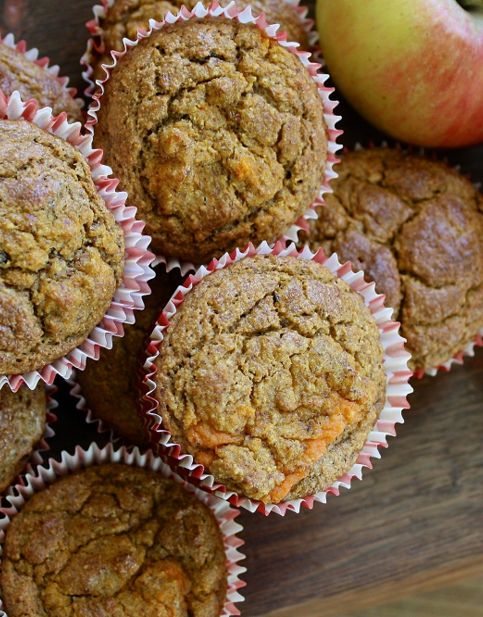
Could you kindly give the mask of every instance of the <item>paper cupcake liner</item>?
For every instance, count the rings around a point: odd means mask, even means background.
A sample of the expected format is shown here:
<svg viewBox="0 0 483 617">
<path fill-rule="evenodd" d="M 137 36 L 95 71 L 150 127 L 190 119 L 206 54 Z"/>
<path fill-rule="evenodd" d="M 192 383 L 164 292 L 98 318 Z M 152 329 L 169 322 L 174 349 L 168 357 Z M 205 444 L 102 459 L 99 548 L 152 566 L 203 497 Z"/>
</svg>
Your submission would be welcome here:
<svg viewBox="0 0 483 617">
<path fill-rule="evenodd" d="M 413 376 L 418 379 L 422 379 L 425 375 L 436 376 L 439 371 L 449 372 L 453 365 L 463 365 L 465 356 L 472 357 L 475 355 L 475 347 L 483 347 L 483 326 L 476 334 L 473 340 L 468 343 L 462 350 L 458 352 L 445 362 L 437 366 L 425 370 L 421 369 L 414 371 Z M 448 163 L 446 159 L 442 159 L 432 150 L 429 157 L 427 149 L 422 147 L 410 146 L 405 146 L 396 141 L 392 147 L 385 140 L 378 145 L 371 142 L 365 148 L 360 142 L 356 142 L 353 149 L 344 147 L 343 154 L 349 153 L 352 151 L 360 151 L 366 149 L 387 148 L 400 150 L 406 153 L 424 157 L 433 161 Z M 475 189 L 479 191 L 482 183 L 476 182 L 472 182 Z M 451 166 L 456 172 L 461 173 L 461 165 Z M 471 174 L 461 174 L 466 178 L 471 181 Z"/>
<path fill-rule="evenodd" d="M 97 80 L 97 86 L 87 113 L 86 128 L 93 134 L 98 120 L 97 113 L 101 107 L 105 84 L 108 80 L 112 71 L 123 56 L 132 48 L 138 45 L 139 41 L 150 36 L 154 32 L 159 30 L 166 24 L 170 24 L 195 18 L 216 17 L 222 16 L 231 19 L 235 19 L 242 23 L 253 23 L 270 38 L 277 41 L 297 56 L 305 67 L 316 84 L 323 103 L 325 121 L 328 129 L 327 163 L 319 194 L 304 214 L 287 231 L 283 237 L 284 240 L 297 242 L 299 230 L 308 230 L 308 220 L 317 218 L 315 207 L 324 205 L 323 194 L 331 192 L 330 183 L 337 175 L 333 168 L 338 161 L 336 153 L 342 146 L 336 142 L 342 131 L 336 129 L 336 124 L 341 118 L 333 113 L 339 102 L 330 100 L 330 96 L 335 90 L 324 85 L 329 76 L 318 72 L 321 65 L 310 61 L 310 52 L 297 51 L 297 43 L 289 42 L 285 33 L 277 34 L 278 25 L 267 25 L 264 14 L 253 17 L 250 5 L 240 12 L 233 2 L 223 9 L 215 0 L 208 9 L 204 8 L 200 1 L 190 13 L 184 6 L 175 16 L 168 11 L 163 22 L 157 22 L 151 18 L 148 31 L 139 30 L 136 41 L 124 39 L 124 50 L 121 52 L 111 51 L 112 65 L 104 65 L 106 76 L 103 80 Z M 168 271 L 178 267 L 183 274 L 196 269 L 193 263 L 172 258 L 158 257 L 158 263 L 165 263 Z M 102 6 L 96 14 L 98 20 Z"/>
<path fill-rule="evenodd" d="M 69 394 L 76 400 L 75 408 L 84 414 L 86 423 L 92 425 L 95 427 L 99 435 L 106 434 L 112 443 L 123 442 L 122 438 L 111 429 L 105 425 L 101 419 L 94 416 L 88 405 L 87 401 L 83 395 L 81 386 L 76 380 L 75 371 L 71 379 L 66 380 L 66 381 L 70 388 Z"/>
<path fill-rule="evenodd" d="M 55 436 L 55 433 L 52 426 L 57 420 L 54 410 L 59 406 L 53 395 L 57 392 L 57 388 L 53 386 L 47 386 L 46 389 L 47 405 L 46 426 L 43 434 L 40 440 L 34 447 L 31 457 L 23 469 L 14 480 L 15 483 L 22 478 L 26 473 L 31 473 L 34 466 L 42 464 L 43 460 L 42 454 L 50 450 L 50 446 L 48 440 Z"/>
<path fill-rule="evenodd" d="M 103 449 L 93 442 L 87 450 L 77 446 L 73 455 L 63 451 L 60 457 L 60 461 L 50 458 L 47 465 L 37 467 L 23 478 L 23 483 L 10 486 L 5 498 L 6 503 L 0 510 L 4 517 L 0 521 L 0 557 L 2 554 L 6 531 L 11 520 L 21 509 L 24 504 L 36 493 L 55 483 L 58 479 L 78 470 L 101 464 L 118 463 L 158 471 L 165 477 L 172 478 L 209 508 L 215 516 L 222 532 L 227 561 L 228 579 L 227 597 L 220 617 L 241 615 L 235 604 L 244 600 L 238 590 L 246 585 L 239 577 L 247 570 L 237 563 L 246 557 L 238 550 L 245 542 L 236 536 L 242 531 L 242 526 L 234 521 L 240 512 L 232 508 L 227 503 L 210 496 L 186 483 L 150 451 L 141 455 L 138 449 L 122 447 L 115 451 L 113 444 L 107 444 Z M 0 597 L 0 617 L 9 617 L 3 610 L 3 605 Z"/>
<path fill-rule="evenodd" d="M 365 283 L 363 271 L 353 272 L 350 263 L 340 264 L 335 253 L 328 259 L 321 249 L 314 255 L 307 246 L 299 252 L 294 245 L 285 248 L 281 242 L 271 249 L 265 242 L 256 249 L 251 244 L 243 251 L 237 250 L 230 255 L 226 254 L 219 260 L 213 260 L 207 268 L 203 266 L 182 285 L 177 290 L 161 315 L 150 336 L 148 347 L 142 359 L 144 363 L 140 372 L 139 395 L 139 408 L 146 430 L 156 452 L 189 482 L 239 507 L 243 507 L 251 512 L 259 511 L 266 515 L 275 512 L 283 516 L 289 510 L 299 513 L 301 506 L 312 509 L 315 502 L 326 503 L 327 494 L 338 495 L 340 487 L 350 488 L 352 478 L 362 479 L 362 467 L 372 468 L 370 458 L 380 458 L 379 447 L 388 447 L 387 436 L 396 436 L 395 423 L 403 423 L 402 410 L 409 408 L 406 396 L 413 391 L 408 381 L 412 374 L 407 365 L 410 355 L 404 348 L 404 339 L 398 334 L 399 324 L 390 320 L 392 309 L 384 307 L 384 297 L 376 293 L 374 283 Z M 156 386 L 154 379 L 157 371 L 155 364 L 163 338 L 163 331 L 168 327 L 171 319 L 190 290 L 213 271 L 222 269 L 246 257 L 269 254 L 295 257 L 300 259 L 313 260 L 328 267 L 334 275 L 344 280 L 364 298 L 364 302 L 374 317 L 378 327 L 384 352 L 384 368 L 387 378 L 387 388 L 385 405 L 375 426 L 370 434 L 353 467 L 329 488 L 316 494 L 276 504 L 265 504 L 258 500 L 243 497 L 221 484 L 188 454 L 182 453 L 180 445 L 171 441 L 171 433 L 162 428 L 162 419 L 157 411 L 159 404 L 153 396 Z"/>
<path fill-rule="evenodd" d="M 50 73 L 62 87 L 76 102 L 80 110 L 84 105 L 84 101 L 80 98 L 76 98 L 77 89 L 73 87 L 69 87 L 69 78 L 65 76 L 59 76 L 60 68 L 58 65 L 49 66 L 50 59 L 46 57 L 39 58 L 39 49 L 33 48 L 28 51 L 26 41 L 22 40 L 16 43 L 14 35 L 9 32 L 4 38 L 0 37 L 0 42 L 9 47 L 16 50 L 24 55 L 28 59 L 32 61 L 36 64 Z"/>
<path fill-rule="evenodd" d="M 84 94 L 91 99 L 96 88 L 96 84 L 93 78 L 93 60 L 95 55 L 104 53 L 104 45 L 103 41 L 104 31 L 100 24 L 100 20 L 106 18 L 109 10 L 113 5 L 116 0 L 101 0 L 101 4 L 93 5 L 94 18 L 87 22 L 86 26 L 92 37 L 88 41 L 86 51 L 81 59 L 81 65 L 85 67 L 82 75 L 87 84 Z M 313 54 L 320 53 L 319 40 L 319 36 L 317 31 L 314 27 L 315 23 L 313 19 L 307 17 L 309 11 L 308 7 L 299 5 L 301 0 L 284 0 L 294 11 L 300 20 Z M 317 63 L 320 59 L 317 55 Z"/>
<path fill-rule="evenodd" d="M 123 323 L 132 324 L 135 320 L 134 311 L 144 309 L 142 297 L 150 293 L 148 281 L 156 276 L 150 266 L 155 256 L 147 250 L 151 237 L 142 234 L 145 223 L 135 218 L 136 209 L 126 205 L 127 193 L 116 191 L 118 181 L 109 177 L 112 173 L 110 167 L 102 164 L 102 151 L 92 149 L 92 135 L 81 135 L 81 124 L 77 122 L 72 124 L 67 121 L 65 112 L 54 118 L 49 107 L 38 109 L 38 103 L 34 99 L 24 103 L 17 92 L 7 99 L 0 91 L 0 119 L 21 119 L 34 123 L 43 129 L 67 141 L 79 149 L 89 165 L 94 183 L 99 194 L 123 230 L 125 246 L 125 264 L 122 283 L 116 291 L 110 306 L 100 323 L 93 329 L 84 342 L 63 357 L 37 370 L 17 375 L 0 375 L 0 389 L 7 384 L 15 392 L 24 383 L 33 390 L 41 379 L 48 385 L 52 384 L 57 374 L 66 379 L 72 374 L 73 368 L 84 370 L 87 358 L 98 359 L 100 347 L 111 348 L 113 336 L 124 336 Z"/>
</svg>

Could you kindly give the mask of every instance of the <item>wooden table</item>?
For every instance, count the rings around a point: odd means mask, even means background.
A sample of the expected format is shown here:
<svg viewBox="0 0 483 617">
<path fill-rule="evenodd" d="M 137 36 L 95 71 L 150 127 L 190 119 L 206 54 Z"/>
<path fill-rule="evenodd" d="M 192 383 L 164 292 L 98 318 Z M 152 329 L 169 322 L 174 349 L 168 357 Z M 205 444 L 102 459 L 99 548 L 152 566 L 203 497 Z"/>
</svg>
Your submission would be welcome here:
<svg viewBox="0 0 483 617">
<path fill-rule="evenodd" d="M 252 617 L 324 617 L 395 598 L 415 590 L 451 583 L 460 578 L 483 574 L 483 353 L 480 348 L 475 356 L 448 373 L 414 382 L 415 392 L 410 399 L 413 408 L 406 413 L 406 422 L 372 471 L 366 471 L 363 483 L 355 481 L 352 489 L 329 499 L 327 505 L 316 504 L 314 510 L 284 517 L 242 513 L 248 572 L 243 614 Z M 92 0 L 4 0 L 0 5 L 0 27 L 3 34 L 12 31 L 60 65 L 76 87 L 83 89 L 79 59 L 85 49 L 87 34 L 84 24 L 91 16 Z M 65 384 L 60 383 L 60 408 L 53 448 L 55 455 L 63 449 L 72 450 L 75 444 L 87 445 L 93 440 L 104 441 L 74 408 Z M 344 129 L 343 144 L 352 148 L 356 141 L 380 143 L 383 137 L 343 103 L 338 109 L 343 119 L 339 126 Z M 483 181 L 483 146 L 442 153 L 453 164 L 458 164 L 476 180 Z"/>
</svg>

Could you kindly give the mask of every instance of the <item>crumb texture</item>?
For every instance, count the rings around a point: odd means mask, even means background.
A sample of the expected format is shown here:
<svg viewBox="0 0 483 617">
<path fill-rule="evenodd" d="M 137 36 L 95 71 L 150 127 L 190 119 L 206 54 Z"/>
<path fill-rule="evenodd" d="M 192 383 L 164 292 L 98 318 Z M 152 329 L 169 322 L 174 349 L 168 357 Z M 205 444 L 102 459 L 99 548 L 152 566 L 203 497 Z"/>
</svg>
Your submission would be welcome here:
<svg viewBox="0 0 483 617">
<path fill-rule="evenodd" d="M 156 278 L 148 282 L 152 291 L 151 295 L 144 298 L 145 308 L 137 313 L 135 324 L 125 326 L 125 337 L 114 337 L 112 349 L 101 349 L 99 361 L 88 363 L 85 370 L 76 375 L 82 389 L 82 395 L 87 399 L 87 404 L 93 415 L 131 443 L 143 448 L 149 447 L 149 443 L 144 432 L 141 420 L 136 411 L 136 392 L 135 387 L 137 376 L 136 371 L 138 359 L 144 339 L 181 281 L 181 277 L 175 273 L 167 274 L 162 264 L 156 270 Z"/>
<path fill-rule="evenodd" d="M 2 595 L 9 617 L 132 617 L 136 615 L 148 617 L 219 617 L 226 596 L 227 576 L 222 535 L 217 523 L 209 509 L 171 480 L 162 477 L 159 473 L 123 465 L 109 464 L 72 474 L 34 496 L 14 519 L 7 530 L 1 577 Z"/>
<path fill-rule="evenodd" d="M 466 346 L 483 326 L 483 198 L 467 179 L 445 164 L 389 149 L 372 149 L 347 154 L 336 168 L 339 178 L 332 182 L 333 194 L 326 197 L 327 207 L 318 209 L 319 219 L 310 223 L 310 232 L 301 239 L 315 249 L 322 246 L 327 253 L 337 252 L 341 261 L 350 260 L 356 269 L 363 269 L 368 280 L 376 281 L 376 291 L 386 294 L 386 305 L 394 308 L 393 318 L 402 322 L 401 335 L 408 340 L 406 347 L 412 355 L 410 366 L 414 369 L 428 369 L 444 363 Z"/>
<path fill-rule="evenodd" d="M 19 92 L 23 101 L 34 99 L 38 101 L 40 107 L 51 107 L 54 117 L 65 111 L 70 122 L 83 121 L 82 113 L 76 102 L 55 78 L 45 69 L 39 66 L 33 61 L 26 58 L 24 54 L 0 42 L 0 88 L 6 96 L 11 96 L 15 90 Z"/>
<path fill-rule="evenodd" d="M 94 52 L 93 61 L 95 79 L 103 79 L 105 74 L 100 65 L 112 63 L 111 50 L 123 51 L 124 47 L 122 40 L 126 37 L 132 40 L 136 40 L 138 28 L 148 30 L 150 18 L 162 22 L 167 11 L 177 14 L 183 4 L 191 11 L 196 4 L 196 0 L 174 0 L 170 2 L 163 0 L 115 0 L 113 4 L 109 9 L 105 18 L 100 18 L 99 23 L 101 31 L 102 45 L 102 52 Z M 241 10 L 250 4 L 254 15 L 265 13 L 267 24 L 280 24 L 279 32 L 286 32 L 288 41 L 299 43 L 302 50 L 309 51 L 309 44 L 301 20 L 293 8 L 284 0 L 256 0 L 249 2 L 242 0 L 236 0 L 235 4 Z M 229 4 L 229 0 L 222 0 L 219 4 L 223 7 Z M 205 6 L 210 4 L 206 1 Z"/>
<path fill-rule="evenodd" d="M 168 327 L 157 359 L 156 390 L 164 423 L 184 452 L 189 452 L 221 482 L 242 495 L 269 503 L 276 503 L 299 494 L 309 487 L 315 492 L 326 488 L 352 465 L 353 456 L 378 417 L 385 401 L 385 376 L 382 366 L 383 353 L 377 326 L 361 296 L 321 264 L 292 257 L 259 256 L 244 259 L 203 279 L 186 297 Z M 325 456 L 327 465 L 312 475 L 313 469 Z"/>
<path fill-rule="evenodd" d="M 208 20 L 191 20 L 166 26 L 131 50 L 123 57 L 107 82 L 95 131 L 95 145 L 104 149 L 106 159 L 147 225 L 155 251 L 200 263 L 250 242 L 275 241 L 305 212 L 319 192 L 326 163 L 327 138 L 322 101 L 314 81 L 296 56 L 264 35 L 256 26 L 221 18 Z"/>
<path fill-rule="evenodd" d="M 83 341 L 104 315 L 122 278 L 124 262 L 124 242 L 122 230 L 97 193 L 86 161 L 74 146 L 28 122 L 1 120 L 0 128 L 0 374 L 16 374 L 40 368 L 70 351 Z"/>
<path fill-rule="evenodd" d="M 34 446 L 41 438 L 45 430 L 47 410 L 45 387 L 41 384 L 33 391 L 24 386 L 16 394 L 7 387 L 0 389 L 0 492 L 4 492 L 5 490 L 22 470 L 32 454 Z"/>
</svg>

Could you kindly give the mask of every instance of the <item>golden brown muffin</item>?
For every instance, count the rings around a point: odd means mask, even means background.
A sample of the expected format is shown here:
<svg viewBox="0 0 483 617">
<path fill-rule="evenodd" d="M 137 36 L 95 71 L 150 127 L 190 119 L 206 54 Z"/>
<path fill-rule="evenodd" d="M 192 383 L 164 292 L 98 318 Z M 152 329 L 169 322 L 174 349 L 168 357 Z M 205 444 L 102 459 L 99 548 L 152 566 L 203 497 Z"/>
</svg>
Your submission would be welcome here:
<svg viewBox="0 0 483 617">
<path fill-rule="evenodd" d="M 336 168 L 339 178 L 332 182 L 333 194 L 325 197 L 327 206 L 318 209 L 319 220 L 310 222 L 310 232 L 300 239 L 315 249 L 322 245 L 326 253 L 337 252 L 341 261 L 350 260 L 356 269 L 364 269 L 367 280 L 376 281 L 376 291 L 386 294 L 386 305 L 394 308 L 393 318 L 401 322 L 401 335 L 407 339 L 406 349 L 412 354 L 410 368 L 425 370 L 442 364 L 466 346 L 483 326 L 483 198 L 468 180 L 445 164 L 391 149 L 372 149 L 347 154 Z"/>
<path fill-rule="evenodd" d="M 383 353 L 377 325 L 361 296 L 319 263 L 291 257 L 258 256 L 244 259 L 203 279 L 187 296 L 170 322 L 156 360 L 155 393 L 164 425 L 172 434 L 172 441 L 178 444 L 220 482 L 244 496 L 274 503 L 324 490 L 351 467 L 384 405 L 386 380 L 382 367 Z"/>
<path fill-rule="evenodd" d="M 67 142 L 26 121 L 0 120 L 0 374 L 14 374 L 35 370 L 61 357 L 82 342 L 103 317 L 122 278 L 124 263 L 124 245 L 123 232 L 97 192 L 87 163 L 79 150 Z"/>
<path fill-rule="evenodd" d="M 82 121 L 83 117 L 80 109 L 73 97 L 63 87 L 60 82 L 45 69 L 39 66 L 33 61 L 29 59 L 22 53 L 0 42 L 0 88 L 6 96 L 11 96 L 14 91 L 19 91 L 23 101 L 35 99 L 39 102 L 40 107 L 51 107 L 54 117 L 65 111 L 70 122 Z"/>
<path fill-rule="evenodd" d="M 136 364 L 143 347 L 142 343 L 150 328 L 168 302 L 177 287 L 182 281 L 182 277 L 176 272 L 167 275 L 163 264 L 156 269 L 156 278 L 149 282 L 153 293 L 145 298 L 145 309 L 137 313 L 135 324 L 125 326 L 125 335 L 121 338 L 113 338 L 113 349 L 101 349 L 99 361 L 89 363 L 84 371 L 78 373 L 77 377 L 92 414 L 128 441 L 142 448 L 149 447 L 149 443 L 145 435 L 141 420 L 136 411 Z"/>
<path fill-rule="evenodd" d="M 174 0 L 170 2 L 166 0 L 114 0 L 114 4 L 109 9 L 105 18 L 100 18 L 101 40 L 103 47 L 103 53 L 93 52 L 94 79 L 102 79 L 106 76 L 101 64 L 112 64 L 112 58 L 110 53 L 112 50 L 120 52 L 124 51 L 123 38 L 136 40 L 138 28 L 148 30 L 150 18 L 162 22 L 167 11 L 177 14 L 183 4 L 191 11 L 197 3 L 196 0 Z M 294 9 L 284 0 L 255 0 L 251 2 L 244 0 L 236 0 L 235 4 L 241 10 L 250 4 L 254 15 L 265 13 L 266 20 L 269 25 L 276 23 L 280 25 L 279 32 L 286 32 L 288 41 L 300 43 L 300 50 L 309 51 L 309 44 L 300 18 Z M 220 5 L 224 7 L 229 4 L 229 0 L 221 0 Z M 205 6 L 209 6 L 210 2 L 205 2 Z"/>
<path fill-rule="evenodd" d="M 265 36 L 256 26 L 224 18 L 206 20 L 191 20 L 166 26 L 131 50 L 119 63 L 106 85 L 94 137 L 96 146 L 104 149 L 106 159 L 147 225 L 155 251 L 199 263 L 251 242 L 276 241 L 304 213 L 319 192 L 326 163 L 327 138 L 322 101 L 314 81 L 297 56 Z"/>
<path fill-rule="evenodd" d="M 7 527 L 1 575 L 2 599 L 9 617 L 41 616 L 58 617 L 162 617 L 219 617 L 226 597 L 227 583 L 226 559 L 221 531 L 211 511 L 172 480 L 163 477 L 158 472 L 122 465 L 108 464 L 90 468 L 65 477 L 49 488 L 33 496 Z"/>
<path fill-rule="evenodd" d="M 47 408 L 46 393 L 43 385 L 39 384 L 34 391 L 23 386 L 16 394 L 7 387 L 0 389 L 0 493 L 5 490 L 22 470 L 32 454 L 34 446 L 39 442 L 45 430 L 46 424 Z"/>
</svg>

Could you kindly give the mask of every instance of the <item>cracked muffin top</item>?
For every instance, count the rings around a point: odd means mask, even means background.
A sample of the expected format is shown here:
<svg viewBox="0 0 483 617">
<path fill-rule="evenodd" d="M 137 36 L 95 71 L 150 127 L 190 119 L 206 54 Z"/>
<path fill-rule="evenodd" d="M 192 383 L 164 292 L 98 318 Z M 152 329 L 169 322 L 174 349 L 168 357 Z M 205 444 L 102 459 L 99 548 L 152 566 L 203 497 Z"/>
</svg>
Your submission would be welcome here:
<svg viewBox="0 0 483 617">
<path fill-rule="evenodd" d="M 103 317 L 122 278 L 124 262 L 124 245 L 123 232 L 97 192 L 88 165 L 81 153 L 74 146 L 26 121 L 0 120 L 0 374 L 14 374 L 35 370 L 63 356 L 82 342 Z"/>
<path fill-rule="evenodd" d="M 20 388 L 18 392 L 14 393 L 7 387 L 0 389 L 0 492 L 4 492 L 14 479 L 22 470 L 30 457 L 35 445 L 41 438 L 45 430 L 47 411 L 46 391 L 43 385 L 39 384 L 33 391 L 26 387 Z"/>
<path fill-rule="evenodd" d="M 125 332 L 124 337 L 114 337 L 112 349 L 101 349 L 99 361 L 88 363 L 85 370 L 77 374 L 77 379 L 81 386 L 82 392 L 93 415 L 130 442 L 140 447 L 150 447 L 144 431 L 141 420 L 136 409 L 136 395 L 135 386 L 137 378 L 137 359 L 143 348 L 142 343 L 147 333 L 166 305 L 177 287 L 183 280 L 176 270 L 169 274 L 165 272 L 164 265 L 160 265 L 156 270 L 156 278 L 149 282 L 152 293 L 144 298 L 146 308 L 138 313 L 135 324 L 124 326 Z"/>
<path fill-rule="evenodd" d="M 386 294 L 385 304 L 394 308 L 393 318 L 401 321 L 401 335 L 407 339 L 406 349 L 413 355 L 409 364 L 412 369 L 428 369 L 442 364 L 464 348 L 475 336 L 483 324 L 483 198 L 467 179 L 445 164 L 391 149 L 371 149 L 346 154 L 336 168 L 339 177 L 331 183 L 334 193 L 326 197 L 326 207 L 318 209 L 319 220 L 310 222 L 310 231 L 301 237 L 302 242 L 307 241 L 313 250 L 321 246 L 328 253 L 336 252 L 342 261 L 349 260 L 355 269 L 363 269 L 367 279 L 376 282 L 376 291 Z"/>
<path fill-rule="evenodd" d="M 70 122 L 82 122 L 83 118 L 81 111 L 76 102 L 56 78 L 45 69 L 39 66 L 33 61 L 29 59 L 22 53 L 0 42 L 0 88 L 6 96 L 11 96 L 15 90 L 19 92 L 23 101 L 34 99 L 38 101 L 40 107 L 51 106 L 54 117 L 65 111 Z"/>
<path fill-rule="evenodd" d="M 156 360 L 155 393 L 164 425 L 172 434 L 172 441 L 177 443 L 221 483 L 242 495 L 269 503 L 277 503 L 297 493 L 297 487 L 340 440 L 361 427 L 367 417 L 371 418 L 371 428 L 384 405 L 386 380 L 382 367 L 383 353 L 378 328 L 361 295 L 319 263 L 291 257 L 257 256 L 242 260 L 205 278 L 188 293 L 170 322 Z M 333 480 L 326 485 L 310 483 L 314 492 L 328 488 Z M 347 456 L 347 465 L 342 474 L 352 466 Z"/>
<path fill-rule="evenodd" d="M 148 617 L 219 617 L 226 597 L 227 583 L 226 558 L 221 531 L 211 511 L 174 481 L 163 477 L 160 473 L 120 464 L 106 464 L 69 475 L 47 489 L 34 495 L 13 519 L 6 531 L 1 576 L 2 599 L 9 617 L 30 615 L 50 617 L 129 617 L 144 615 Z"/>
<path fill-rule="evenodd" d="M 106 159 L 147 225 L 155 251 L 199 263 L 251 242 L 276 241 L 305 212 L 319 192 L 326 163 L 327 139 L 322 100 L 315 83 L 297 56 L 270 39 L 255 26 L 224 18 L 212 18 L 204 20 L 193 19 L 166 26 L 142 41 L 122 58 L 105 85 L 94 138 L 96 146 L 104 149 Z"/>
<path fill-rule="evenodd" d="M 93 54 L 94 79 L 103 79 L 106 75 L 100 65 L 104 64 L 112 64 L 112 58 L 110 54 L 111 50 L 124 51 L 123 38 L 127 37 L 131 40 L 136 40 L 138 28 L 148 30 L 150 18 L 162 22 L 167 11 L 177 14 L 183 4 L 191 11 L 197 3 L 196 0 L 174 0 L 170 2 L 166 0 L 114 0 L 113 4 L 108 10 L 106 17 L 99 19 L 99 24 L 102 34 L 103 53 L 97 53 L 94 49 Z M 243 0 L 236 0 L 235 5 L 241 10 L 250 4 L 254 15 L 265 13 L 267 24 L 271 25 L 276 23 L 280 25 L 279 32 L 286 32 L 288 42 L 299 42 L 301 50 L 309 51 L 309 43 L 300 18 L 294 9 L 284 0 L 255 0 L 251 2 Z M 221 0 L 220 6 L 224 7 L 229 4 L 229 0 Z M 203 3 L 208 6 L 209 2 Z"/>
</svg>

